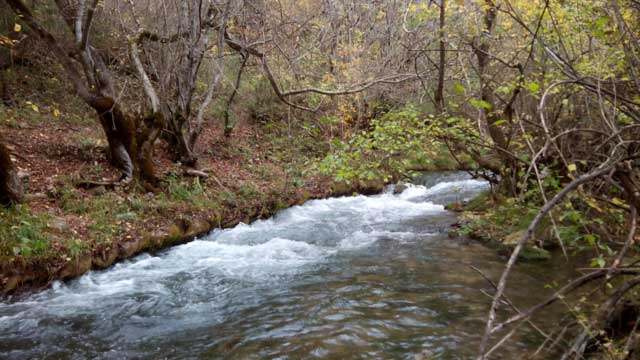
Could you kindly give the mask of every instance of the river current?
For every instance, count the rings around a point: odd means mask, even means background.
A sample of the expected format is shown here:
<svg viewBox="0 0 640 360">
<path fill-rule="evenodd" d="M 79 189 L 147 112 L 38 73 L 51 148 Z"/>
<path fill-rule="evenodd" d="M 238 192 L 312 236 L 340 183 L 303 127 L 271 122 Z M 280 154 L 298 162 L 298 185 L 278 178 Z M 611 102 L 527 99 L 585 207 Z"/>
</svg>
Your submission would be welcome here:
<svg viewBox="0 0 640 360">
<path fill-rule="evenodd" d="M 0 359 L 412 359 L 424 350 L 441 359 L 471 358 L 476 352 L 491 299 L 482 293 L 492 289 L 469 265 L 479 267 L 495 280 L 505 264 L 495 251 L 463 238 L 452 238 L 447 235 L 457 215 L 445 210 L 443 205 L 452 201 L 468 199 L 487 189 L 487 184 L 461 173 L 427 174 L 397 195 L 390 191 L 374 196 L 354 196 L 311 201 L 280 212 L 272 218 L 217 231 L 203 238 L 153 255 L 145 254 L 66 283 L 55 283 L 52 288 L 39 293 L 0 300 Z M 543 289 L 555 265 L 519 265 L 511 281 L 529 284 L 532 289 Z M 540 339 L 524 328 L 496 358 L 514 359 Z M 543 298 L 545 291 L 509 294 L 515 303 L 525 306 Z"/>
</svg>

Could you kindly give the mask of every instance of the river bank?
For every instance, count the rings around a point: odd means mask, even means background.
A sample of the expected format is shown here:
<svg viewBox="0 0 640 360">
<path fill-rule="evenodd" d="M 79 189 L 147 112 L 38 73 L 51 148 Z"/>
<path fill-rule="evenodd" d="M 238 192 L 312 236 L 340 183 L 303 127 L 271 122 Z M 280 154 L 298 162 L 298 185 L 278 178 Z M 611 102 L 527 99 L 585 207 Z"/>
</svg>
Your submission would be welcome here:
<svg viewBox="0 0 640 360">
<path fill-rule="evenodd" d="M 455 235 L 465 235 L 490 247 L 503 256 L 508 257 L 525 231 L 535 213 L 521 204 L 519 205 L 508 199 L 497 199 L 488 192 L 479 195 L 465 203 L 450 203 L 447 209 L 460 213 L 458 220 L 451 233 Z M 545 224 L 538 229 L 529 245 L 524 246 L 519 258 L 523 261 L 546 261 L 551 259 L 553 253 L 560 250 L 559 244 L 553 236 L 551 224 L 545 220 Z"/>
<path fill-rule="evenodd" d="M 448 232 L 458 215 L 443 208 L 450 201 L 470 199 L 487 185 L 462 173 L 429 174 L 416 181 L 417 185 L 369 196 L 360 195 L 309 201 L 282 211 L 268 219 L 213 232 L 194 241 L 153 254 L 143 254 L 102 271 L 94 271 L 72 282 L 57 282 L 49 290 L 0 301 L 0 334 L 3 339 L 0 351 L 7 359 L 50 357 L 123 358 L 204 358 L 253 359 L 282 357 L 301 358 L 365 358 L 386 359 L 430 357 L 467 358 L 475 354 L 490 298 L 478 295 L 490 285 L 471 268 L 477 267 L 493 278 L 503 269 L 503 259 L 490 249 L 463 237 L 450 238 Z M 517 306 L 529 307 L 553 291 L 543 286 L 562 274 L 563 262 L 522 266 L 514 275 L 516 281 L 527 281 L 541 291 L 514 293 L 511 298 Z M 540 336 L 526 325 L 513 335 L 518 340 L 495 353 L 507 359 L 535 348 Z"/>
<path fill-rule="evenodd" d="M 178 163 L 173 163 L 167 149 L 159 148 L 158 172 L 164 180 L 162 192 L 148 194 L 134 184 L 110 184 L 118 175 L 106 160 L 106 146 L 101 133 L 92 123 L 69 119 L 55 123 L 48 121 L 23 121 L 19 113 L 6 113 L 5 121 L 0 127 L 15 154 L 27 154 L 14 159 L 27 189 L 26 203 L 0 213 L 0 294 L 7 294 L 46 288 L 52 281 L 75 278 L 92 269 L 103 269 L 142 252 L 159 250 L 187 242 L 216 228 L 226 228 L 270 216 L 279 210 L 313 199 L 359 192 L 368 193 L 381 191 L 383 184 L 374 182 L 367 184 L 340 184 L 307 170 L 310 160 L 323 154 L 322 149 L 300 150 L 305 140 L 299 136 L 293 138 L 274 130 L 267 131 L 259 125 L 239 125 L 231 138 L 225 139 L 220 130 L 213 127 L 207 128 L 203 137 L 198 172 L 188 172 Z"/>
</svg>

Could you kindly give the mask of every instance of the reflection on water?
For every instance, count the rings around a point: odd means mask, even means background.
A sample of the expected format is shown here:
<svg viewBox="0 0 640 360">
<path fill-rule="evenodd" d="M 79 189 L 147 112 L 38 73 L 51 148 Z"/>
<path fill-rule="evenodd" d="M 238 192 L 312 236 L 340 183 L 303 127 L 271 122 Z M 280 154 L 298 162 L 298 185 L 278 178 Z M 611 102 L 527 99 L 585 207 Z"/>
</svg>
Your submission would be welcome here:
<svg viewBox="0 0 640 360">
<path fill-rule="evenodd" d="M 205 359 L 288 359 L 315 358 L 410 359 L 424 350 L 446 358 L 467 358 L 473 355 L 482 332 L 490 299 L 481 293 L 489 287 L 468 265 L 474 265 L 485 270 L 488 275 L 497 278 L 504 262 L 492 251 L 463 239 L 448 239 L 448 228 L 455 220 L 455 215 L 444 210 L 443 203 L 470 197 L 486 188 L 486 184 L 459 173 L 446 173 L 424 178 L 398 195 L 358 196 L 314 201 L 283 211 L 271 219 L 211 233 L 208 237 L 153 255 L 143 255 L 105 271 L 92 272 L 77 280 L 28 297 L 0 302 L 0 358 L 111 359 L 136 358 Z M 516 303 L 524 306 L 542 298 L 544 283 L 556 269 L 548 265 L 522 265 L 510 281 L 527 283 L 532 293 L 509 294 Z M 499 355 L 506 359 L 514 358 L 538 339 L 525 329 Z"/>
</svg>

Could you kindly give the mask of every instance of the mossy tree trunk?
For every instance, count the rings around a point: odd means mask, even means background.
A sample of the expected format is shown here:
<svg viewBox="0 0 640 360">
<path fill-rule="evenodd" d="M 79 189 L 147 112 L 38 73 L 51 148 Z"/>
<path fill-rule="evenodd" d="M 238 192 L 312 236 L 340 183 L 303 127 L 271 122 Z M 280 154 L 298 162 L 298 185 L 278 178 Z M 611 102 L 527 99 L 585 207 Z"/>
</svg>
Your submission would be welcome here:
<svg viewBox="0 0 640 360">
<path fill-rule="evenodd" d="M 121 180 L 137 177 L 153 189 L 157 184 L 158 180 L 155 174 L 152 149 L 158 135 L 165 125 L 162 116 L 152 116 L 142 119 L 138 119 L 123 112 L 119 104 L 110 97 L 103 97 L 89 103 L 96 111 L 109 144 L 109 153 L 112 164 L 123 171 Z"/>
</svg>

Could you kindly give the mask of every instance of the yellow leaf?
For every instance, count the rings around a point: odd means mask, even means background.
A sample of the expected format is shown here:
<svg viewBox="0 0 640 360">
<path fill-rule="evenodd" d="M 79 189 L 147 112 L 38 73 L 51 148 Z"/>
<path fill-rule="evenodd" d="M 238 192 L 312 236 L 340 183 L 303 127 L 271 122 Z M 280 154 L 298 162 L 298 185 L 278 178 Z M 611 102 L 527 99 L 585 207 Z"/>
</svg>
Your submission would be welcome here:
<svg viewBox="0 0 640 360">
<path fill-rule="evenodd" d="M 613 198 L 611 202 L 616 205 L 624 207 L 626 207 L 626 202 L 616 197 L 614 198 Z"/>
<path fill-rule="evenodd" d="M 570 172 L 574 172 L 577 171 L 577 167 L 576 164 L 569 164 L 567 167 Z"/>
<path fill-rule="evenodd" d="M 57 108 L 54 108 L 53 111 L 53 115 L 54 117 L 58 117 L 62 114 L 61 113 Z"/>
<path fill-rule="evenodd" d="M 14 31 L 16 32 L 20 32 L 22 28 L 20 24 L 16 23 L 14 26 Z"/>
<path fill-rule="evenodd" d="M 599 212 L 603 212 L 603 211 L 593 199 L 587 198 L 585 200 L 588 205 L 592 208 L 598 211 Z"/>
<path fill-rule="evenodd" d="M 0 45 L 2 45 L 13 46 L 14 44 L 13 40 L 6 36 L 2 35 L 0 35 Z"/>
</svg>

